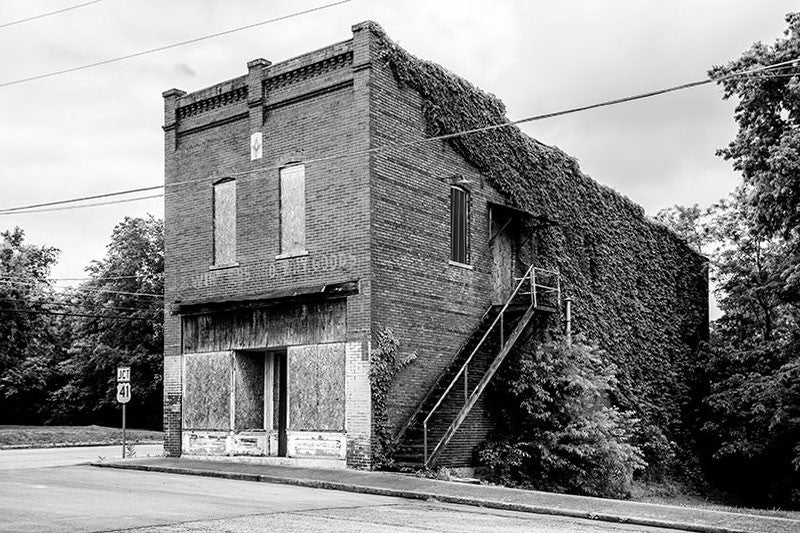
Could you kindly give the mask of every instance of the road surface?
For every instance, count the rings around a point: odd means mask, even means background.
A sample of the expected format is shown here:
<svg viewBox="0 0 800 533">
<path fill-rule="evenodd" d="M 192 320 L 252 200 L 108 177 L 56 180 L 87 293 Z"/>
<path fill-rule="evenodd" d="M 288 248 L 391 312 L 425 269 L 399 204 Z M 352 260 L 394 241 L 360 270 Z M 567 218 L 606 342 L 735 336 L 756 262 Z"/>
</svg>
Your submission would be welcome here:
<svg viewBox="0 0 800 533">
<path fill-rule="evenodd" d="M 33 454 L 31 450 L 0 450 L 0 532 L 90 532 L 135 530 L 140 533 L 232 531 L 263 532 L 289 531 L 404 532 L 483 532 L 604 533 L 661 532 L 674 531 L 504 511 L 292 486 L 169 474 L 96 468 L 88 465 L 42 466 L 80 461 L 78 454 L 93 459 L 105 452 L 89 449 L 79 451 L 49 448 Z"/>
</svg>

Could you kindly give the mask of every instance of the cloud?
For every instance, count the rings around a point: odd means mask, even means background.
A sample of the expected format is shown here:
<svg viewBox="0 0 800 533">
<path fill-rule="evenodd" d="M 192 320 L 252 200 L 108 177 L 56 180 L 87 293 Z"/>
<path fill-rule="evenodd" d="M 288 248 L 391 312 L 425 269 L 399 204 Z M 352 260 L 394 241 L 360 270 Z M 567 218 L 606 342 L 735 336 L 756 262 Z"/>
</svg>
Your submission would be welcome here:
<svg viewBox="0 0 800 533">
<path fill-rule="evenodd" d="M 188 64 L 184 63 L 180 63 L 174 66 L 175 71 L 179 74 L 185 77 L 189 78 L 196 77 L 196 72 Z"/>
</svg>

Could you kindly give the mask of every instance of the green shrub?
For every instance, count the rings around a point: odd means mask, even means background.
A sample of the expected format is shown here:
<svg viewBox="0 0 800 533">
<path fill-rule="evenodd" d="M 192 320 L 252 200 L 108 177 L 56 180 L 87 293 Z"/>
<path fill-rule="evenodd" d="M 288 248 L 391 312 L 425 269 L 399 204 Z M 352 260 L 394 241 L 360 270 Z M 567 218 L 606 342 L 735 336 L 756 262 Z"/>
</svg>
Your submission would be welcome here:
<svg viewBox="0 0 800 533">
<path fill-rule="evenodd" d="M 502 374 L 494 391 L 494 405 L 500 406 L 501 429 L 497 439 L 484 444 L 479 451 L 479 458 L 488 468 L 487 477 L 492 481 L 515 486 L 604 497 L 628 497 L 634 472 L 646 466 L 642 450 L 631 442 L 637 420 L 628 412 L 622 412 L 609 404 L 609 394 L 615 391 L 614 367 L 606 361 L 602 350 L 579 339 L 571 345 L 561 341 L 547 343 L 538 347 L 521 349 Z"/>
</svg>

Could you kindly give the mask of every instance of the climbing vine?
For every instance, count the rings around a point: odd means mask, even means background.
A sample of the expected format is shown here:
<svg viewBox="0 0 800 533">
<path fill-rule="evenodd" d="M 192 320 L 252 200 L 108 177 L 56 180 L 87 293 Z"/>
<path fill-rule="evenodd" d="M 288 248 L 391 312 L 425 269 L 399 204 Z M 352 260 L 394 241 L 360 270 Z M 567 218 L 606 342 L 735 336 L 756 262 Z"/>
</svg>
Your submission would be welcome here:
<svg viewBox="0 0 800 533">
<path fill-rule="evenodd" d="M 376 445 L 372 447 L 372 468 L 390 468 L 393 464 L 392 457 L 397 444 L 388 413 L 387 402 L 389 391 L 396 375 L 417 358 L 415 353 L 403 355 L 399 352 L 400 342 L 395 336 L 391 329 L 385 327 L 374 332 L 373 337 L 374 344 L 370 356 L 370 373 L 373 427 L 373 432 Z"/>
<path fill-rule="evenodd" d="M 623 409 L 636 411 L 638 417 L 676 439 L 683 432 L 681 398 L 690 385 L 685 378 L 692 375 L 693 353 L 707 335 L 707 262 L 667 228 L 648 219 L 640 206 L 608 187 L 601 185 L 582 173 L 576 160 L 558 149 L 526 136 L 515 124 L 443 140 L 485 177 L 486 181 L 518 208 L 553 221 L 555 225 L 535 231 L 537 261 L 559 269 L 567 295 L 574 299 L 574 328 L 600 344 L 616 366 L 619 386 L 614 399 Z M 401 90 L 412 90 L 419 95 L 428 136 L 457 133 L 490 125 L 508 124 L 503 102 L 440 66 L 414 57 L 390 40 L 376 24 L 371 29 L 378 44 L 377 58 L 385 63 Z M 625 156 L 626 147 L 620 147 L 620 158 Z"/>
</svg>

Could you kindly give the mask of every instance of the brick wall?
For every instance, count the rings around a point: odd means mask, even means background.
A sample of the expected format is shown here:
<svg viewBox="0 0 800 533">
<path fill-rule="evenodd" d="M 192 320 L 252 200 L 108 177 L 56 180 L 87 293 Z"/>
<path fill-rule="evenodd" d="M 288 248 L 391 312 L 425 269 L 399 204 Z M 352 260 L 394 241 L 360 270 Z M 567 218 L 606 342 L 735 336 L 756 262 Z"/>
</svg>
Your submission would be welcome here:
<svg viewBox="0 0 800 533">
<path fill-rule="evenodd" d="M 369 189 L 367 156 L 319 160 L 328 155 L 368 148 L 368 72 L 353 67 L 364 60 L 364 47 L 356 38 L 274 65 L 262 59 L 248 63 L 248 74 L 187 95 L 177 89 L 165 92 L 165 228 L 165 298 L 168 306 L 165 322 L 165 443 L 168 455 L 180 455 L 181 335 L 180 318 L 169 313 L 169 305 L 177 301 L 188 302 L 211 298 L 233 299 L 276 290 L 360 280 L 358 294 L 347 297 L 347 326 L 349 382 L 362 387 L 368 373 L 363 361 L 368 361 L 371 288 L 369 270 Z M 306 255 L 280 259 L 279 206 L 279 170 L 282 165 L 305 160 L 306 217 Z M 237 181 L 237 265 L 229 268 L 213 267 L 212 183 L 229 175 Z M 370 429 L 370 399 L 354 393 L 347 424 L 357 442 L 347 460 L 354 466 L 368 466 Z M 263 158 L 250 161 L 250 135 L 263 131 Z"/>
</svg>

